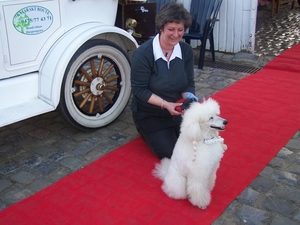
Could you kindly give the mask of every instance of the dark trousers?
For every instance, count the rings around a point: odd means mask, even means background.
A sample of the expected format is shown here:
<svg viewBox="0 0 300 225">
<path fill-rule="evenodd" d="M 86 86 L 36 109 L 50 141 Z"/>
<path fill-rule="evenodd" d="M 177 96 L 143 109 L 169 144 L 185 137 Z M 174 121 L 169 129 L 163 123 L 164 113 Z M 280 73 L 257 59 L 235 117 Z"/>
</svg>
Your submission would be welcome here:
<svg viewBox="0 0 300 225">
<path fill-rule="evenodd" d="M 140 126 L 140 122 L 138 117 L 136 113 L 133 113 L 133 119 L 136 126 L 137 130 L 150 149 L 157 157 L 161 159 L 167 157 L 167 158 L 171 158 L 173 151 L 174 147 L 179 136 L 180 128 L 181 127 L 171 127 L 163 129 L 153 132 L 148 132 Z"/>
</svg>

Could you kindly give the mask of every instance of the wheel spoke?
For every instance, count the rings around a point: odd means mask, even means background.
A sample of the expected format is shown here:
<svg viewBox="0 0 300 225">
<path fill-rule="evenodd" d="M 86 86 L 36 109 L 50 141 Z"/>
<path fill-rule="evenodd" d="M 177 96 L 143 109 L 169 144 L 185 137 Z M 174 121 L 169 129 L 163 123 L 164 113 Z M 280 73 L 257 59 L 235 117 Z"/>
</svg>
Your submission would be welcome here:
<svg viewBox="0 0 300 225">
<path fill-rule="evenodd" d="M 93 94 L 90 106 L 89 111 L 90 114 L 93 112 L 96 95 L 95 97 Z"/>
<path fill-rule="evenodd" d="M 85 76 L 88 80 L 88 81 L 92 82 L 93 79 L 92 78 L 88 72 L 82 67 L 80 70 L 82 74 L 86 75 Z"/>
<path fill-rule="evenodd" d="M 76 98 L 83 95 L 84 94 L 90 92 L 90 88 L 87 88 L 82 91 L 75 93 L 74 96 Z"/>
<path fill-rule="evenodd" d="M 106 83 L 109 83 L 119 78 L 119 75 L 114 75 L 106 79 L 105 80 Z"/>
<path fill-rule="evenodd" d="M 88 100 L 92 95 L 92 93 L 89 93 L 84 99 L 81 103 L 79 107 L 82 108 L 84 107 Z"/>
<path fill-rule="evenodd" d="M 111 104 L 113 104 L 113 101 L 112 100 L 106 92 L 103 92 L 102 94 L 105 99 Z"/>
<path fill-rule="evenodd" d="M 99 109 L 100 112 L 103 112 L 103 105 L 102 100 L 100 96 L 97 97 Z"/>
<path fill-rule="evenodd" d="M 104 90 L 109 90 L 117 92 L 119 91 L 119 88 L 111 86 L 106 86 L 105 85 Z"/>
<path fill-rule="evenodd" d="M 103 79 L 106 77 L 114 66 L 112 63 L 107 69 L 105 72 L 102 76 Z"/>
<path fill-rule="evenodd" d="M 90 64 L 92 73 L 92 77 L 95 78 L 96 76 L 96 71 L 94 61 L 92 58 L 90 61 Z"/>
<path fill-rule="evenodd" d="M 83 86 L 90 86 L 91 83 L 90 82 L 86 82 L 77 80 L 75 80 L 75 84 Z"/>
<path fill-rule="evenodd" d="M 100 77 L 101 77 L 101 73 L 103 69 L 105 59 L 104 61 L 104 58 L 102 58 L 98 69 L 97 76 Z"/>
</svg>

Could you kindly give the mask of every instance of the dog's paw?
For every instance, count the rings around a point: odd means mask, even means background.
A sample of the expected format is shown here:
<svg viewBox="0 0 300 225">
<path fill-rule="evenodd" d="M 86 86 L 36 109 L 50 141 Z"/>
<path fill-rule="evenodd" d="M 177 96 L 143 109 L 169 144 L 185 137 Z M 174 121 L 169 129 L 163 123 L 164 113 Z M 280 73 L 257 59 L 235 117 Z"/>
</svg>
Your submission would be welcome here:
<svg viewBox="0 0 300 225">
<path fill-rule="evenodd" d="M 223 150 L 226 151 L 227 149 L 227 145 L 225 144 L 223 144 Z"/>
<path fill-rule="evenodd" d="M 206 206 L 202 206 L 201 208 L 200 206 L 200 209 L 205 210 L 208 208 Z"/>
</svg>

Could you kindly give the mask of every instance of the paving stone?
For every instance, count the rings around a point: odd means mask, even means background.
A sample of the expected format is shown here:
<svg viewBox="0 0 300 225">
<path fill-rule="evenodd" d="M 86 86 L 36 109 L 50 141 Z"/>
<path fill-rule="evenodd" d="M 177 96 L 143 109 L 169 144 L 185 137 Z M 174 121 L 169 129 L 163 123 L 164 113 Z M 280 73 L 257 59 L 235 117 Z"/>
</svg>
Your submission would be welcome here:
<svg viewBox="0 0 300 225">
<path fill-rule="evenodd" d="M 247 189 L 243 191 L 241 195 L 237 198 L 238 200 L 243 202 L 249 205 L 254 206 L 259 196 L 259 192 L 256 191 L 250 188 L 245 188 Z"/>
<path fill-rule="evenodd" d="M 274 168 L 279 167 L 279 168 L 282 167 L 282 166 L 284 162 L 285 161 L 281 158 L 276 157 L 274 158 L 273 158 L 271 162 L 268 164 Z"/>
<path fill-rule="evenodd" d="M 78 129 L 77 129 L 73 127 L 67 127 L 63 129 L 60 131 L 60 135 L 61 134 L 67 137 L 70 137 L 79 132 Z"/>
<path fill-rule="evenodd" d="M 225 61 L 229 62 L 233 60 L 235 56 L 234 54 L 220 54 L 220 57 L 218 57 Z"/>
<path fill-rule="evenodd" d="M 54 181 L 57 181 L 64 177 L 72 172 L 74 172 L 65 167 L 61 166 L 57 168 L 56 169 L 51 171 L 51 172 L 46 176 L 50 179 Z"/>
<path fill-rule="evenodd" d="M 295 163 L 292 164 L 292 165 L 286 168 L 287 171 L 292 173 L 295 174 L 300 174 L 300 165 Z"/>
<path fill-rule="evenodd" d="M 25 160 L 30 157 L 31 157 L 31 153 L 25 150 L 26 149 L 22 149 L 19 151 L 11 157 L 12 160 L 18 164 L 21 164 L 22 165 Z"/>
<path fill-rule="evenodd" d="M 51 135 L 47 136 L 46 137 L 42 139 L 42 143 L 39 145 L 35 147 L 42 146 L 50 146 L 54 147 L 53 144 L 59 140 L 60 140 L 66 137 L 64 137 L 61 135 L 54 132 L 51 132 Z"/>
<path fill-rule="evenodd" d="M 257 225 L 264 224 L 268 221 L 270 221 L 270 215 L 265 211 L 260 210 L 252 207 L 251 206 L 243 205 L 239 210 L 237 213 L 237 215 L 240 219 L 242 223 L 252 225 Z"/>
<path fill-rule="evenodd" d="M 233 202 L 229 204 L 229 205 L 225 210 L 226 212 L 230 214 L 230 213 L 235 211 L 235 210 L 238 205 L 238 201 L 236 200 L 233 201 Z"/>
<path fill-rule="evenodd" d="M 73 149 L 77 144 L 74 140 L 67 138 L 63 138 L 65 139 L 62 139 L 53 144 L 53 146 L 63 151 L 68 151 Z"/>
<path fill-rule="evenodd" d="M 1 194 L 1 198 L 9 205 L 11 205 L 24 199 L 27 197 L 28 197 L 34 193 L 30 191 L 30 190 L 22 188 L 17 187 L 12 190 L 7 192 L 5 192 Z"/>
<path fill-rule="evenodd" d="M 35 138 L 28 136 L 26 139 L 22 140 L 19 143 L 18 141 L 18 146 L 23 147 L 21 148 L 26 149 L 30 151 L 31 150 L 35 148 L 41 144 L 43 143 L 39 140 Z"/>
<path fill-rule="evenodd" d="M 119 142 L 123 141 L 127 139 L 127 136 L 119 133 L 117 133 L 113 134 L 110 138 L 111 139 Z"/>
<path fill-rule="evenodd" d="M 0 166 L 0 174 L 5 175 L 6 175 L 15 171 L 19 168 L 20 168 L 20 165 L 14 162 L 9 162 L 5 164 Z"/>
<path fill-rule="evenodd" d="M 211 224 L 214 225 L 240 225 L 241 223 L 238 218 L 237 218 L 233 216 L 234 217 L 228 218 L 219 217 L 216 221 L 215 221 Z"/>
<path fill-rule="evenodd" d="M 277 196 L 283 199 L 284 199 L 295 202 L 300 204 L 300 189 L 295 187 L 287 186 L 283 185 L 275 188 L 272 193 Z"/>
<path fill-rule="evenodd" d="M 221 53 L 219 52 L 215 52 L 215 57 L 218 58 L 224 58 L 229 60 L 231 58 L 231 60 L 234 56 L 234 54 L 230 54 L 229 56 L 225 56 Z M 210 58 L 211 56 L 211 54 L 210 53 L 206 51 L 206 53 L 209 53 L 207 54 Z M 198 51 L 197 51 L 198 53 L 200 52 Z M 232 57 L 230 57 L 231 55 Z"/>
<path fill-rule="evenodd" d="M 55 132 L 59 132 L 66 126 L 64 124 L 60 123 L 55 123 L 47 127 L 47 129 L 52 131 Z"/>
<path fill-rule="evenodd" d="M 292 221 L 291 219 L 284 217 L 279 216 L 275 216 L 272 221 L 270 225 L 299 225 L 299 222 L 295 221 Z"/>
<path fill-rule="evenodd" d="M 43 179 L 37 179 L 27 186 L 27 188 L 31 190 L 33 192 L 37 192 L 50 185 L 51 185 L 51 182 L 48 181 Z"/>
<path fill-rule="evenodd" d="M 0 167 L 5 164 L 7 163 L 7 158 L 3 156 L 0 156 Z"/>
<path fill-rule="evenodd" d="M 5 139 L 6 143 L 13 143 L 11 144 L 19 142 L 22 140 L 26 139 L 27 134 L 26 136 L 26 134 L 17 133 L 13 133 L 13 134 L 9 136 Z"/>
<path fill-rule="evenodd" d="M 139 135 L 138 131 L 137 131 L 135 126 L 133 125 L 131 125 L 130 127 L 122 131 L 126 134 L 130 134 L 129 138 L 130 137 L 134 137 L 134 138 L 139 136 Z M 131 123 L 133 124 L 133 122 Z"/>
<path fill-rule="evenodd" d="M 6 155 L 16 154 L 19 150 L 19 149 L 12 145 L 8 144 L 0 146 L 0 157 L 4 157 Z"/>
<path fill-rule="evenodd" d="M 7 206 L 5 204 L 1 203 L 0 204 L 0 211 L 6 208 Z"/>
<path fill-rule="evenodd" d="M 278 213 L 284 216 L 289 216 L 295 211 L 295 207 L 291 204 L 283 201 L 279 199 L 275 196 L 269 196 L 264 200 L 262 204 L 265 209 L 270 210 L 274 212 Z"/>
<path fill-rule="evenodd" d="M 58 165 L 52 162 L 44 162 L 40 164 L 33 169 L 40 173 L 44 175 L 46 175 L 50 173 L 50 172 L 58 167 Z"/>
<path fill-rule="evenodd" d="M 85 166 L 86 164 L 86 163 L 79 159 L 75 157 L 67 157 L 69 158 L 65 158 L 60 161 L 59 161 L 61 165 L 62 165 L 72 170 L 73 171 L 75 171 Z"/>
<path fill-rule="evenodd" d="M 283 147 L 277 155 L 277 157 L 284 158 L 285 159 L 290 155 L 294 153 L 288 149 L 284 147 L 284 149 Z"/>
<path fill-rule="evenodd" d="M 0 128 L 0 138 L 2 141 L 3 144 L 5 142 L 7 137 L 9 137 L 9 136 L 14 134 L 15 133 L 15 129 L 14 128 L 8 129 L 6 128 L 8 127 L 4 127 Z"/>
<path fill-rule="evenodd" d="M 259 61 L 259 56 L 248 53 L 242 52 L 238 52 L 240 53 L 235 54 L 233 59 L 231 59 L 235 62 L 241 62 L 241 61 L 245 62 L 246 60 L 246 62 L 257 63 L 258 59 Z"/>
<path fill-rule="evenodd" d="M 299 209 L 297 214 L 295 215 L 294 219 L 299 222 L 300 225 L 300 209 Z"/>
<path fill-rule="evenodd" d="M 298 139 L 300 136 L 300 132 L 298 130 L 293 137 L 293 139 Z"/>
<path fill-rule="evenodd" d="M 206 79 L 204 79 L 203 78 L 202 83 L 204 83 L 208 84 L 212 86 L 212 88 L 217 89 L 222 89 L 226 86 L 228 86 L 228 83 L 232 83 L 233 82 L 229 82 L 226 78 L 215 75 L 211 76 Z"/>
<path fill-rule="evenodd" d="M 12 186 L 12 184 L 9 180 L 5 179 L 0 179 L 0 192 L 11 186 Z"/>
<path fill-rule="evenodd" d="M 91 149 L 92 145 L 88 143 L 83 143 L 79 145 L 78 145 L 73 149 L 71 153 L 78 156 L 82 156 L 86 154 L 90 151 L 91 151 Z"/>
<path fill-rule="evenodd" d="M 47 136 L 50 132 L 48 130 L 39 128 L 40 129 L 36 129 L 28 133 L 29 135 L 35 138 L 37 138 L 41 139 Z"/>
<path fill-rule="evenodd" d="M 33 151 L 41 155 L 46 155 L 52 153 L 56 153 L 54 152 L 58 151 L 58 149 L 51 146 L 47 146 L 43 145 L 45 146 L 40 146 L 36 148 L 32 149 L 35 150 Z"/>
<path fill-rule="evenodd" d="M 110 124 L 108 129 L 115 131 L 121 131 L 129 127 L 129 124 L 122 121 L 117 121 L 117 120 L 115 121 Z"/>
<path fill-rule="evenodd" d="M 86 141 L 92 139 L 90 138 L 95 138 L 93 134 L 94 133 L 93 131 L 89 132 L 85 131 L 87 132 L 79 132 L 73 135 L 72 134 L 72 139 L 73 139 L 79 142 L 82 141 Z M 99 139 L 99 141 L 104 138 L 100 137 L 99 137 L 98 141 Z"/>
<path fill-rule="evenodd" d="M 96 137 L 92 136 L 88 141 L 90 144 L 90 146 L 96 146 L 97 144 L 102 142 L 105 141 L 106 138 L 101 137 L 97 136 Z"/>
<path fill-rule="evenodd" d="M 93 133 L 93 137 L 96 137 L 94 136 L 104 138 L 104 140 L 108 137 L 109 137 L 115 133 L 115 131 L 107 128 L 106 127 L 102 127 L 104 128 L 101 128 L 97 130 L 96 129 Z"/>
<path fill-rule="evenodd" d="M 276 181 L 282 182 L 287 184 L 294 185 L 298 183 L 297 179 L 297 175 L 295 174 L 284 171 L 276 171 L 274 175 L 273 174 L 273 179 Z"/>
<path fill-rule="evenodd" d="M 66 156 L 66 153 L 60 150 L 56 152 L 48 157 L 50 160 L 56 161 L 56 162 L 60 160 Z"/>
<path fill-rule="evenodd" d="M 26 171 L 21 171 L 17 173 L 12 176 L 11 175 L 11 179 L 12 179 L 17 182 L 24 184 L 31 182 L 35 177 L 33 174 Z"/>
<path fill-rule="evenodd" d="M 98 159 L 102 156 L 106 154 L 108 152 L 108 148 L 107 151 L 104 151 L 103 148 L 100 152 L 98 146 L 94 148 L 84 156 L 84 160 L 85 159 L 88 161 L 92 162 Z"/>
<path fill-rule="evenodd" d="M 269 178 L 270 176 L 274 174 L 274 169 L 272 167 L 268 166 L 266 166 L 262 172 L 260 174 L 261 176 Z"/>
<path fill-rule="evenodd" d="M 292 139 L 287 143 L 286 147 L 289 148 L 294 149 L 298 149 L 299 151 L 300 141 L 300 140 L 296 139 L 298 140 L 294 139 Z"/>
<path fill-rule="evenodd" d="M 53 122 L 52 120 L 47 117 L 39 117 L 37 122 L 35 123 L 37 127 L 44 128 L 45 128 L 52 124 Z"/>
<path fill-rule="evenodd" d="M 36 155 L 32 155 L 26 159 L 23 164 L 27 167 L 33 168 L 34 167 L 38 165 L 42 162 L 42 158 Z"/>
<path fill-rule="evenodd" d="M 274 182 L 272 180 L 265 177 L 262 177 L 260 176 L 256 178 L 250 185 L 250 186 L 256 190 L 258 190 L 266 193 L 267 192 L 271 190 L 274 186 Z"/>
</svg>

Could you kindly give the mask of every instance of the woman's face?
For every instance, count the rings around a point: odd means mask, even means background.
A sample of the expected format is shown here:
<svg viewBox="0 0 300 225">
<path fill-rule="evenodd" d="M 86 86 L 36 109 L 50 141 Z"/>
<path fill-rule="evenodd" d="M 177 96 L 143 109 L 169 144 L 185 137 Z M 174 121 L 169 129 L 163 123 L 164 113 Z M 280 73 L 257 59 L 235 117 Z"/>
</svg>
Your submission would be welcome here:
<svg viewBox="0 0 300 225">
<path fill-rule="evenodd" d="M 173 23 L 166 23 L 164 26 L 164 27 L 161 32 L 160 37 L 161 40 L 165 45 L 174 46 L 181 40 L 183 36 L 185 31 L 183 22 L 179 23 L 171 22 Z"/>
</svg>

